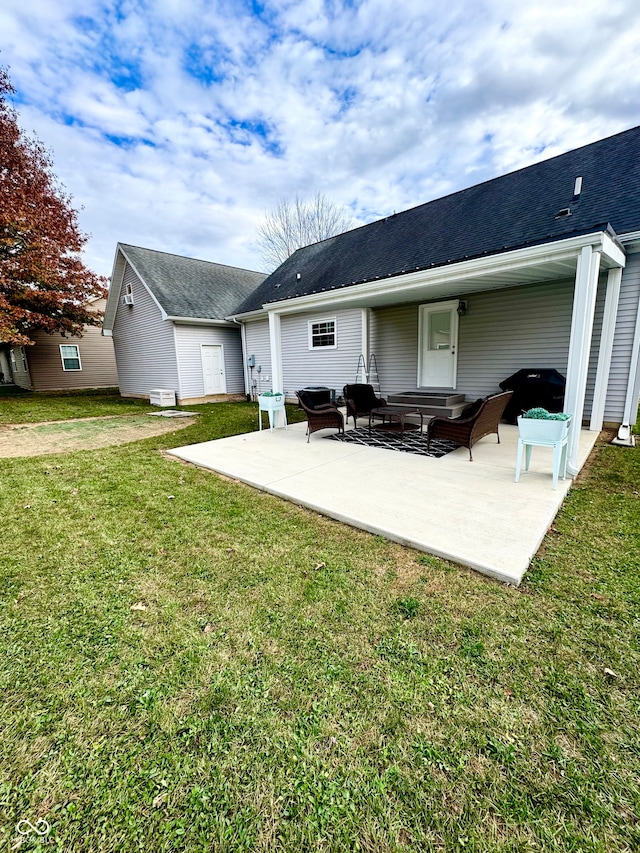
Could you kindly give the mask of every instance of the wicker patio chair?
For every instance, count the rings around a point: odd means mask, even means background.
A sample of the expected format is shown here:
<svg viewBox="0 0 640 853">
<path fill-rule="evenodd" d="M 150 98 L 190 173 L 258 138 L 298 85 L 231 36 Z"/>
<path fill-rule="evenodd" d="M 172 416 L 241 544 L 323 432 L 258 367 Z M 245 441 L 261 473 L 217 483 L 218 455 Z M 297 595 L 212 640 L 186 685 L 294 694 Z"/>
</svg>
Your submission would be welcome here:
<svg viewBox="0 0 640 853">
<path fill-rule="evenodd" d="M 484 436 L 495 433 L 500 444 L 499 423 L 505 408 L 513 393 L 510 391 L 479 399 L 464 408 L 459 418 L 448 418 L 441 416 L 436 416 L 430 421 L 427 431 L 427 448 L 433 439 L 447 439 L 469 448 L 469 461 L 473 461 L 471 447 Z"/>
<path fill-rule="evenodd" d="M 350 414 L 353 418 L 355 429 L 357 425 L 356 420 L 358 416 L 368 415 L 373 408 L 382 407 L 387 405 L 385 398 L 377 397 L 371 384 L 350 384 L 344 386 L 343 393 L 346 405 L 347 419 L 347 423 Z"/>
<path fill-rule="evenodd" d="M 296 395 L 302 408 L 306 414 L 308 426 L 307 431 L 307 442 L 309 442 L 310 434 L 321 429 L 332 428 L 337 428 L 339 432 L 344 432 L 344 422 L 343 415 L 335 405 L 330 403 L 313 406 L 308 394 L 303 391 L 296 391 Z"/>
</svg>

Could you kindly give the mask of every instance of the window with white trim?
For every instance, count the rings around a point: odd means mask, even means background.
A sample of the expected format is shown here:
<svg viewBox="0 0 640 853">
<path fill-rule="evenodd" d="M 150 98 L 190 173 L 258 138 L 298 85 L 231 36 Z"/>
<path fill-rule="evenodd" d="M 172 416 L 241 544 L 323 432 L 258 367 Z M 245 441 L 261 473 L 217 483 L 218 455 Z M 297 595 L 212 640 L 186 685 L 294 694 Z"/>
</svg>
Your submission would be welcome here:
<svg viewBox="0 0 640 853">
<path fill-rule="evenodd" d="M 79 351 L 79 347 L 76 345 L 60 345 L 60 349 L 63 371 L 78 371 L 82 370 Z"/>
<path fill-rule="evenodd" d="M 337 325 L 336 318 L 326 318 L 308 322 L 308 329 L 309 349 L 330 348 L 337 348 Z"/>
<path fill-rule="evenodd" d="M 21 370 L 28 373 L 28 364 L 26 352 L 24 347 L 16 347 L 10 350 L 10 363 L 11 367 L 14 372 Z M 22 364 L 22 368 L 19 368 L 18 363 L 18 356 Z"/>
</svg>

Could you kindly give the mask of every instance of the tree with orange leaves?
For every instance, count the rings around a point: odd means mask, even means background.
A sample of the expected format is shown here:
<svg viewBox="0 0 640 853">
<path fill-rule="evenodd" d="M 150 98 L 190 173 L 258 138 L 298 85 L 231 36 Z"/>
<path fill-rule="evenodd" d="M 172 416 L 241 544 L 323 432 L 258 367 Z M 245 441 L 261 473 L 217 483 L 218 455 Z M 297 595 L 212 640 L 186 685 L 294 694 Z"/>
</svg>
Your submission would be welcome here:
<svg viewBox="0 0 640 853">
<path fill-rule="evenodd" d="M 86 302 L 106 295 L 106 281 L 88 269 L 80 260 L 80 253 L 88 238 L 79 228 L 77 214 L 53 173 L 51 158 L 39 141 L 26 136 L 18 125 L 17 114 L 7 98 L 15 91 L 5 69 L 0 68 L 0 344 L 28 345 L 33 343 L 32 334 L 36 329 L 80 336 L 85 324 L 100 325 L 102 317 L 89 309 Z"/>
</svg>

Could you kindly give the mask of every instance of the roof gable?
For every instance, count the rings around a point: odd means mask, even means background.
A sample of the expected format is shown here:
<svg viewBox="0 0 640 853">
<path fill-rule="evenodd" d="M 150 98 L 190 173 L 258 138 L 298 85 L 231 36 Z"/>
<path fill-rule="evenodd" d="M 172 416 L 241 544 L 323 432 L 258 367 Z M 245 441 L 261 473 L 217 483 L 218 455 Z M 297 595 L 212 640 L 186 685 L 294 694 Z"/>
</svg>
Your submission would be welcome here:
<svg viewBox="0 0 640 853">
<path fill-rule="evenodd" d="M 619 235 L 640 229 L 640 131 L 638 127 L 361 227 L 297 251 L 263 282 L 237 309 L 237 314 L 260 310 L 264 304 L 347 287 L 367 281 L 386 278 L 604 229 L 609 223 Z M 582 176 L 582 190 L 574 197 L 575 179 Z M 568 208 L 570 215 L 557 215 Z"/>
<path fill-rule="evenodd" d="M 239 268 L 124 244 L 118 244 L 118 249 L 135 270 L 167 316 L 185 318 L 222 320 L 265 279 L 265 274 Z"/>
</svg>

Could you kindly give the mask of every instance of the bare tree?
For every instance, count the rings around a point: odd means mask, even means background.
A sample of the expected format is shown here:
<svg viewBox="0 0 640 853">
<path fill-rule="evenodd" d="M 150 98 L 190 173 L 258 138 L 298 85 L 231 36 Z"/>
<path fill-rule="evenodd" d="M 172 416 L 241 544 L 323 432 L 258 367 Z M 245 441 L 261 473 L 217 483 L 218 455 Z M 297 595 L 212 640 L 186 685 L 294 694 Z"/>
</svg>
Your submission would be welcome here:
<svg viewBox="0 0 640 853">
<path fill-rule="evenodd" d="M 273 210 L 267 212 L 258 230 L 257 244 L 266 266 L 270 269 L 274 269 L 282 263 L 297 249 L 328 238 L 354 227 L 355 221 L 347 211 L 318 192 L 310 201 L 303 201 L 297 194 L 293 200 L 282 199 Z"/>
</svg>

